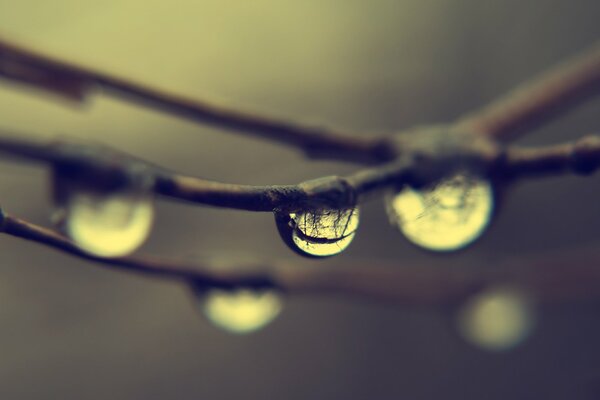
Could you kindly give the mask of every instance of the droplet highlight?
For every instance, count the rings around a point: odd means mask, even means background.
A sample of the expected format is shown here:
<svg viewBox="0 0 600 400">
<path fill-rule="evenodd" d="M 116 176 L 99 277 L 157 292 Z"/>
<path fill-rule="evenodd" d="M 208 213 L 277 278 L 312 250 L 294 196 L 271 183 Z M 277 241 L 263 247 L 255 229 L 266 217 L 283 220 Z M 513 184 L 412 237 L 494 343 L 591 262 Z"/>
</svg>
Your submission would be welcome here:
<svg viewBox="0 0 600 400">
<path fill-rule="evenodd" d="M 117 257 L 124 256 L 133 252 L 147 239 L 153 222 L 154 210 L 150 196 L 145 196 L 139 193 L 120 192 L 114 193 L 74 192 L 69 196 L 64 213 L 64 229 L 66 233 L 78 247 L 87 252 L 96 256 L 107 257 Z"/>
<path fill-rule="evenodd" d="M 226 331 L 237 334 L 244 334 L 259 330 L 274 320 L 280 313 L 283 307 L 283 300 L 280 294 L 273 290 L 261 289 L 241 289 L 231 290 L 198 288 L 192 285 L 192 289 L 204 315 L 212 324 Z"/>
<path fill-rule="evenodd" d="M 504 351 L 512 348 L 520 344 L 529 337 L 533 330 L 535 323 L 535 316 L 533 304 L 528 294 L 518 289 L 507 287 L 498 287 L 486 291 L 475 296 L 467 301 L 458 314 L 458 329 L 463 338 L 471 344 L 483 349 L 493 351 Z"/>
<path fill-rule="evenodd" d="M 305 211 L 287 214 L 276 214 L 276 219 L 279 231 L 285 243 L 296 252 L 309 257 L 326 257 L 338 254 L 345 250 L 353 240 L 359 224 L 359 209 L 356 207 L 351 209 L 338 210 L 328 209 Z"/>
<path fill-rule="evenodd" d="M 494 196 L 492 187 L 488 180 L 461 173 L 449 178 L 445 179 L 432 186 L 417 190 L 409 187 L 403 189 L 387 198 L 387 210 L 391 223 L 397 227 L 412 243 L 427 249 L 437 251 L 448 251 L 457 250 L 470 244 L 481 235 L 488 225 L 492 217 L 494 205 Z"/>
</svg>

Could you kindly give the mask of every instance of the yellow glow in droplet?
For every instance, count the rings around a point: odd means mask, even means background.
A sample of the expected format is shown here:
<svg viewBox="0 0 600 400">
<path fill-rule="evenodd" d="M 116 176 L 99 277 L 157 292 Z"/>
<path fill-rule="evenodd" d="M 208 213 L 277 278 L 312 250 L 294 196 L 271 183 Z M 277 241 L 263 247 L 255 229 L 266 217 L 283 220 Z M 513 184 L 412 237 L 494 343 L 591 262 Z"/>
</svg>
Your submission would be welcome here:
<svg viewBox="0 0 600 400">
<path fill-rule="evenodd" d="M 322 257 L 331 256 L 339 253 L 346 249 L 352 241 L 355 235 L 359 222 L 359 212 L 358 208 L 343 210 L 322 210 L 318 212 L 303 212 L 289 215 L 295 223 L 295 228 L 292 233 L 292 239 L 295 245 L 302 251 L 310 255 Z"/>
<path fill-rule="evenodd" d="M 497 288 L 477 295 L 468 301 L 461 310 L 458 316 L 459 331 L 468 342 L 485 349 L 499 351 L 506 350 L 519 344 L 528 337 L 532 330 L 534 323 L 533 307 L 527 295 L 520 291 L 509 288 Z"/>
<path fill-rule="evenodd" d="M 129 254 L 139 247 L 146 239 L 150 231 L 154 213 L 151 198 L 135 196 L 127 193 L 109 195 L 107 196 L 83 192 L 73 194 L 70 198 L 67 206 L 65 226 L 66 233 L 81 249 L 93 255 L 105 257 L 119 257 Z"/>
<path fill-rule="evenodd" d="M 202 303 L 203 312 L 209 320 L 217 326 L 232 333 L 247 333 L 258 330 L 266 325 L 276 318 L 281 311 L 283 306 L 283 302 L 280 295 L 273 291 L 269 290 L 263 290 L 259 291 L 246 289 L 241 289 L 233 291 L 229 291 L 216 289 L 212 289 L 206 292 L 196 292 Z"/>
<path fill-rule="evenodd" d="M 407 187 L 388 199 L 388 214 L 392 223 L 397 226 L 408 239 L 419 246 L 432 250 L 441 251 L 447 251 L 456 250 L 469 244 L 480 236 L 489 223 L 493 210 L 493 191 L 489 181 L 459 174 L 453 177 L 442 181 L 433 187 L 417 190 Z"/>
</svg>

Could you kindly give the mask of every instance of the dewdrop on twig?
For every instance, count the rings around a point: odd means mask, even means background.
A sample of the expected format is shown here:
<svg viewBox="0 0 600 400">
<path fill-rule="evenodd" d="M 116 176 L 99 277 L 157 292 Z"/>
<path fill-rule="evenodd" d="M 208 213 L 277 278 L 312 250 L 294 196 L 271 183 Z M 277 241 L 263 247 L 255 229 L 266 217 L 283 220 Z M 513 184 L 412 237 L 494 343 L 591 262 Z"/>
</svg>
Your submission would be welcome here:
<svg viewBox="0 0 600 400">
<path fill-rule="evenodd" d="M 153 206 L 150 198 L 132 193 L 119 193 L 107 195 L 100 195 L 81 192 L 73 194 L 69 200 L 67 207 L 67 212 L 64 229 L 70 238 L 82 249 L 92 254 L 104 257 L 117 257 L 126 255 L 134 251 L 143 244 L 149 234 L 153 218 Z"/>
<path fill-rule="evenodd" d="M 463 174 L 458 174 L 441 181 L 432 186 L 419 189 L 405 187 L 387 198 L 387 209 L 390 220 L 412 243 L 427 249 L 437 251 L 448 251 L 457 250 L 470 244 L 480 236 L 488 225 L 492 216 L 494 204 L 494 197 L 491 185 L 487 180 Z"/>
<path fill-rule="evenodd" d="M 282 238 L 287 245 L 299 254 L 311 257 L 323 257 L 332 256 L 340 253 L 348 247 L 354 238 L 359 222 L 359 209 L 357 207 L 350 209 L 337 210 L 331 209 L 312 210 L 293 213 L 276 212 L 275 216 L 278 229 Z"/>
<path fill-rule="evenodd" d="M 243 288 L 230 290 L 218 289 L 208 289 L 192 285 L 192 291 L 206 319 L 216 326 L 228 332 L 239 334 L 249 333 L 260 329 L 272 322 L 279 314 L 283 307 L 282 296 L 272 289 L 255 289 Z"/>
<path fill-rule="evenodd" d="M 68 237 L 82 250 L 92 255 L 103 257 L 121 257 L 131 253 L 141 246 L 148 236 L 152 226 L 154 211 L 152 197 L 149 192 L 149 178 L 142 176 L 138 177 L 134 176 L 121 185 L 103 187 L 107 182 L 102 182 L 96 185 L 93 179 L 84 179 L 80 176 L 64 175 L 59 171 L 55 171 L 55 196 L 58 208 L 56 214 L 60 216 L 56 221 Z"/>
</svg>

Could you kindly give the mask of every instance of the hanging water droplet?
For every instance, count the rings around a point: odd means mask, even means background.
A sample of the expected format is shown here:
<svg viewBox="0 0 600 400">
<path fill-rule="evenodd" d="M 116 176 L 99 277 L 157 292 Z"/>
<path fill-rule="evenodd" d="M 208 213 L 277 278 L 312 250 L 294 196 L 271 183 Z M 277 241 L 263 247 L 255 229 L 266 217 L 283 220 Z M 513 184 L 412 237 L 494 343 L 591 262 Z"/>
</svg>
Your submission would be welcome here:
<svg viewBox="0 0 600 400">
<path fill-rule="evenodd" d="M 418 245 L 427 249 L 438 251 L 447 251 L 456 250 L 466 246 L 471 243 L 481 235 L 489 223 L 493 214 L 494 196 L 490 183 L 486 180 L 461 173 L 429 187 L 417 190 L 409 187 L 404 188 L 387 199 L 387 210 L 392 224 L 396 225 L 409 240 Z"/>
<path fill-rule="evenodd" d="M 273 290 L 261 289 L 237 289 L 233 290 L 213 289 L 206 289 L 192 285 L 193 293 L 200 305 L 203 313 L 211 323 L 227 331 L 240 334 L 249 333 L 262 328 L 275 319 L 281 311 L 283 306 L 283 301 L 280 294 Z"/>
<path fill-rule="evenodd" d="M 303 255 L 318 257 L 325 257 L 338 254 L 347 248 L 354 238 L 359 222 L 359 211 L 357 207 L 352 209 L 336 210 L 328 209 L 305 211 L 294 213 L 276 213 L 275 217 L 280 234 L 286 244 L 295 251 Z"/>
<path fill-rule="evenodd" d="M 487 350 L 501 351 L 509 349 L 523 342 L 532 332 L 535 322 L 534 310 L 530 297 L 523 291 L 508 287 L 497 287 L 486 291 L 473 297 L 463 306 L 458 315 L 458 329 L 465 340 L 474 345 Z"/>
<path fill-rule="evenodd" d="M 104 194 L 83 192 L 71 194 L 66 207 L 64 229 L 68 236 L 83 250 L 94 255 L 104 257 L 117 257 L 129 254 L 143 244 L 150 232 L 154 214 L 152 202 L 149 197 L 133 193 L 126 192 L 122 193 Z"/>
<path fill-rule="evenodd" d="M 154 210 L 150 190 L 153 177 L 144 170 L 131 169 L 128 174 L 103 174 L 97 171 L 63 166 L 57 166 L 52 170 L 53 194 L 56 207 L 52 220 L 83 251 L 99 257 L 118 257 L 127 255 L 141 246 L 148 236 L 153 222 Z"/>
</svg>

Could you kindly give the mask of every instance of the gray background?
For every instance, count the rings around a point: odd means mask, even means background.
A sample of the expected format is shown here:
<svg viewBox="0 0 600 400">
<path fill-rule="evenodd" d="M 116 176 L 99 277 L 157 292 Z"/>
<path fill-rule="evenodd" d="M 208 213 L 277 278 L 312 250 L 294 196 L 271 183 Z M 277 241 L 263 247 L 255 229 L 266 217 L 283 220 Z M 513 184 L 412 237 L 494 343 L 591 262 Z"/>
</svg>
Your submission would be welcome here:
<svg viewBox="0 0 600 400">
<path fill-rule="evenodd" d="M 450 316 L 433 309 L 409 309 L 335 297 L 290 298 L 282 315 L 263 331 L 247 336 L 232 336 L 214 329 L 199 316 L 184 286 L 102 269 L 22 240 L 0 237 L 0 398 L 160 399 L 164 398 L 247 399 L 592 399 L 600 397 L 600 324 L 597 304 L 569 304 L 543 309 L 535 336 L 514 351 L 492 355 L 469 346 L 456 337 Z M 196 97 L 297 120 L 333 125 L 366 132 L 390 132 L 417 124 L 446 121 L 505 92 L 522 81 L 593 43 L 600 37 L 600 3 L 596 0 L 481 1 L 419 0 L 221 1 L 63 0 L 0 0 L 0 34 L 47 51 Z M 305 161 L 293 150 L 159 115 L 98 96 L 83 108 L 0 82 L 0 127 L 52 135 L 61 133 L 99 140 L 175 169 L 217 180 L 253 184 L 293 183 L 327 174 L 351 172 L 354 166 Z M 492 261 L 555 250 L 597 246 L 600 235 L 599 178 L 564 177 L 519 185 L 507 198 L 501 214 L 484 238 L 466 252 L 437 258 L 411 246 L 387 224 L 381 203 L 375 201 L 364 208 L 360 230 L 352 246 L 335 261 L 383 258 L 402 264 L 429 262 L 444 268 L 456 263 L 476 263 L 487 269 Z M 183 257 L 223 254 L 269 254 L 279 257 L 296 257 L 279 241 L 271 215 L 204 208 L 158 201 L 158 219 L 145 251 Z M 0 176 L 2 206 L 9 212 L 47 225 L 50 209 L 45 170 L 3 161 Z M 523 141 L 532 144 L 557 142 L 599 130 L 599 101 L 591 102 Z"/>
</svg>

